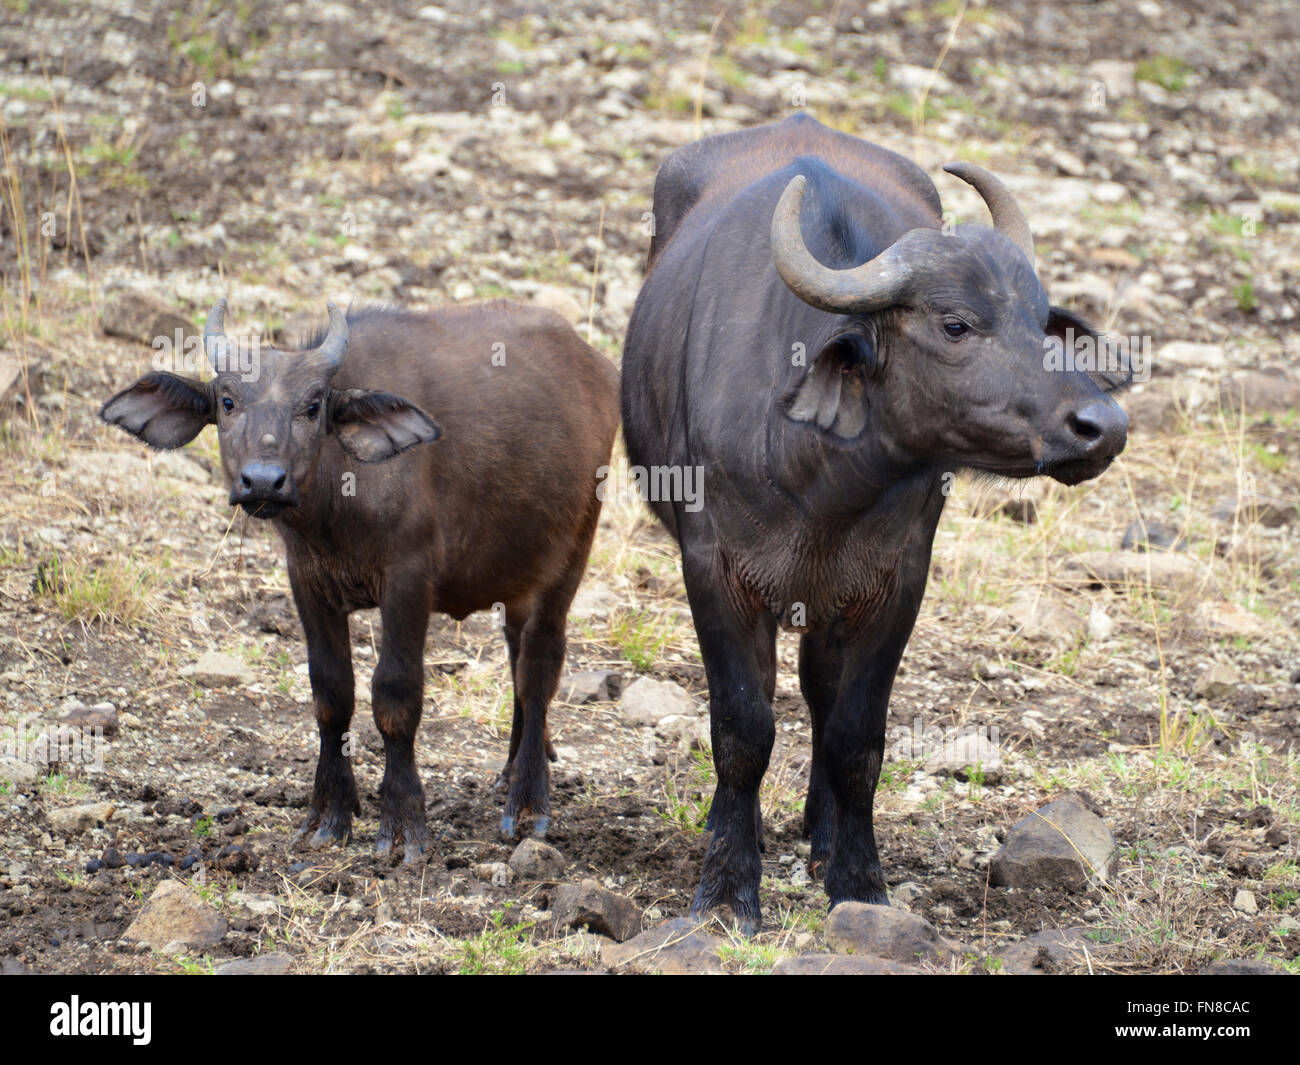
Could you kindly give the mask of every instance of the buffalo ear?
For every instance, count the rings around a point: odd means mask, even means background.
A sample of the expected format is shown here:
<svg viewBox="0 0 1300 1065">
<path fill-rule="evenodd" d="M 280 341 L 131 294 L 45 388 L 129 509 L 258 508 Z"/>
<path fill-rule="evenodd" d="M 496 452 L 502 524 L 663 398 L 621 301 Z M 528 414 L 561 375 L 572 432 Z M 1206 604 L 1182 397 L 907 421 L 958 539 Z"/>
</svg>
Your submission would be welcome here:
<svg viewBox="0 0 1300 1065">
<path fill-rule="evenodd" d="M 215 393 L 212 385 L 165 372 L 153 372 L 142 377 L 132 386 L 116 395 L 103 405 L 99 414 L 104 421 L 118 426 L 155 448 L 168 449 L 178 448 L 189 442 L 208 424 L 214 424 L 216 420 Z"/>
<path fill-rule="evenodd" d="M 1134 370 L 1131 360 L 1125 352 L 1118 350 L 1082 319 L 1062 308 L 1052 306 L 1046 330 L 1047 337 L 1058 340 L 1067 355 L 1073 355 L 1064 365 L 1087 366 L 1086 371 L 1091 380 L 1106 393 L 1123 390 L 1133 382 Z"/>
<path fill-rule="evenodd" d="M 866 337 L 856 333 L 848 333 L 833 339 L 818 352 L 803 379 L 781 401 L 787 417 L 795 421 L 808 423 L 844 439 L 855 439 L 867 426 L 868 410 L 865 395 L 866 382 L 875 360 L 874 350 Z"/>
<path fill-rule="evenodd" d="M 335 434 L 340 445 L 352 456 L 363 462 L 381 462 L 413 447 L 436 441 L 441 435 L 441 429 L 425 412 L 402 398 L 385 392 L 366 390 L 339 390 L 330 392 L 329 409 L 329 431 Z"/>
</svg>

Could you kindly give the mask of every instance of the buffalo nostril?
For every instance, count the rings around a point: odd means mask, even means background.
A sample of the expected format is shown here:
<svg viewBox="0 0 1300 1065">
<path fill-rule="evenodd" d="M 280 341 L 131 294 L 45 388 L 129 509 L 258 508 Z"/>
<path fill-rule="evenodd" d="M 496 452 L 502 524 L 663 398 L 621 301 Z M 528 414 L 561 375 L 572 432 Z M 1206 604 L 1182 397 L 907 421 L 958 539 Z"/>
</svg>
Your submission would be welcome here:
<svg viewBox="0 0 1300 1065">
<path fill-rule="evenodd" d="M 1102 430 L 1098 425 L 1071 411 L 1067 418 L 1067 423 L 1075 435 L 1086 441 L 1092 441 L 1099 438 L 1102 434 Z"/>
<path fill-rule="evenodd" d="M 278 492 L 282 490 L 285 482 L 285 475 L 282 471 L 280 475 L 274 482 L 273 489 Z"/>
<path fill-rule="evenodd" d="M 1108 399 L 1089 403 L 1079 409 L 1071 411 L 1066 415 L 1066 426 L 1087 452 L 1102 451 L 1117 455 L 1123 448 L 1127 436 L 1128 420 L 1126 415 L 1118 405 Z"/>
</svg>

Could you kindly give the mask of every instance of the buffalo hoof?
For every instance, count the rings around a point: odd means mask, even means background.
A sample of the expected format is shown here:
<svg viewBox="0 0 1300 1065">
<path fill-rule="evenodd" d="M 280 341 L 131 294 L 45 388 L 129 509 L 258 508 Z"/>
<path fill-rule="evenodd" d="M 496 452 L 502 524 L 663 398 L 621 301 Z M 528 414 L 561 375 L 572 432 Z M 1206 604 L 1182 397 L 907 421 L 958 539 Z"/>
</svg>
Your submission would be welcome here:
<svg viewBox="0 0 1300 1065">
<path fill-rule="evenodd" d="M 322 815 L 314 812 L 300 827 L 295 834 L 292 842 L 296 845 L 302 843 L 313 849 L 321 849 L 337 845 L 346 845 L 351 836 L 351 814 Z"/>
<path fill-rule="evenodd" d="M 520 818 L 507 814 L 502 817 L 500 825 L 500 832 L 504 841 L 513 841 L 520 832 Z M 553 819 L 548 815 L 544 814 L 534 819 L 531 835 L 538 839 L 545 839 Z"/>
<path fill-rule="evenodd" d="M 404 845 L 403 860 L 408 865 L 421 862 L 427 853 L 429 835 L 421 804 L 421 813 L 399 818 L 382 815 L 375 845 L 375 854 L 379 857 L 391 857 L 399 844 Z"/>
</svg>

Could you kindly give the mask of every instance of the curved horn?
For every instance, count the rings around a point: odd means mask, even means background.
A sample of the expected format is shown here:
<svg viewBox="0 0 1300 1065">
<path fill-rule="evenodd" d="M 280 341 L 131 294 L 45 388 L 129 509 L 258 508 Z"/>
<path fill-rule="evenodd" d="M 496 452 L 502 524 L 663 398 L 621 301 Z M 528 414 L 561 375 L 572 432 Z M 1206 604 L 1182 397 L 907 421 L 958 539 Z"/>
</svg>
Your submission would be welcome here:
<svg viewBox="0 0 1300 1065">
<path fill-rule="evenodd" d="M 973 186 L 984 200 L 990 212 L 994 227 L 1019 247 L 1033 268 L 1035 260 L 1033 238 L 1027 221 L 1009 188 L 992 173 L 973 163 L 961 161 L 948 164 L 942 169 Z"/>
<path fill-rule="evenodd" d="M 327 362 L 330 375 L 337 372 L 341 366 L 349 341 L 350 334 L 344 313 L 332 301 L 327 306 L 329 321 L 327 335 L 317 348 L 317 354 Z"/>
<path fill-rule="evenodd" d="M 816 308 L 837 313 L 866 313 L 884 308 L 895 303 L 911 274 L 892 245 L 867 263 L 847 269 L 833 269 L 819 262 L 808 249 L 803 239 L 799 215 L 806 184 L 805 175 L 796 175 L 783 191 L 774 213 L 771 230 L 771 243 L 774 262 L 783 280 L 800 299 Z"/>
<path fill-rule="evenodd" d="M 224 316 L 228 301 L 221 297 L 208 314 L 203 335 L 205 352 L 214 372 L 219 372 L 227 367 L 227 354 L 229 342 L 223 331 Z"/>
</svg>

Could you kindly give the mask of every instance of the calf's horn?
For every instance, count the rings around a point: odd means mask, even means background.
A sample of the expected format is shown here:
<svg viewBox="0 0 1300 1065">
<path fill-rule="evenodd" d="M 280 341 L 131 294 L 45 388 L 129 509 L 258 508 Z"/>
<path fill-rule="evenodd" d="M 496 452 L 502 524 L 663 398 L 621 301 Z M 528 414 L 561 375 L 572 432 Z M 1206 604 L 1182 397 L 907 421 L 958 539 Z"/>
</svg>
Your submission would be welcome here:
<svg viewBox="0 0 1300 1065">
<path fill-rule="evenodd" d="M 771 243 L 774 262 L 783 280 L 800 299 L 816 308 L 837 313 L 869 313 L 891 305 L 896 302 L 909 278 L 910 272 L 893 246 L 887 248 L 869 262 L 847 269 L 834 269 L 819 262 L 808 249 L 803 239 L 800 221 L 800 208 L 806 185 L 806 176 L 797 174 L 783 191 L 774 213 L 771 230 Z"/>
<path fill-rule="evenodd" d="M 329 324 L 326 336 L 316 350 L 318 355 L 327 362 L 329 375 L 337 372 L 341 366 L 349 341 L 350 332 L 344 313 L 332 301 L 327 306 Z"/>
<path fill-rule="evenodd" d="M 229 342 L 223 331 L 223 325 L 227 302 L 225 298 L 220 298 L 208 314 L 203 335 L 205 352 L 214 371 L 219 372 L 226 368 L 226 354 Z"/>
<path fill-rule="evenodd" d="M 970 162 L 960 161 L 943 166 L 944 170 L 966 182 L 976 189 L 987 205 L 995 228 L 1018 246 L 1033 268 L 1036 261 L 1032 235 L 1027 221 L 1009 188 L 998 178 L 983 168 Z"/>
</svg>

